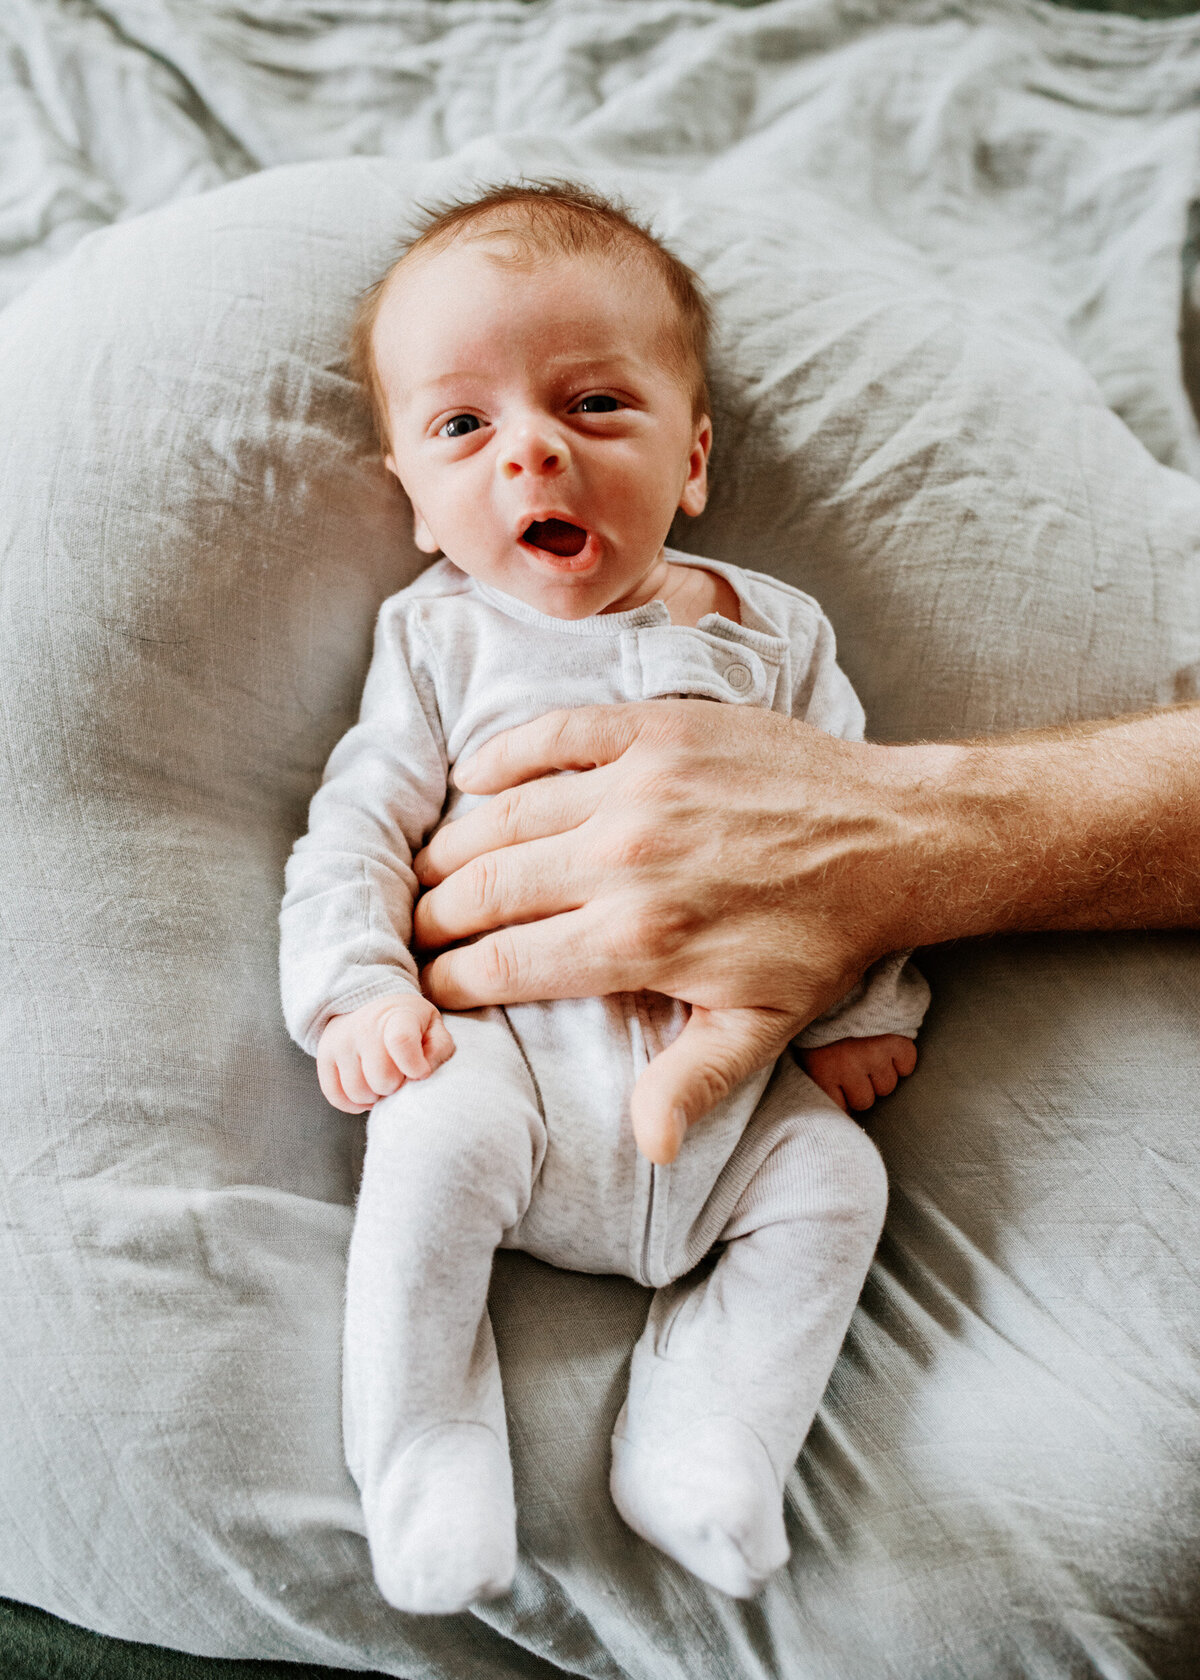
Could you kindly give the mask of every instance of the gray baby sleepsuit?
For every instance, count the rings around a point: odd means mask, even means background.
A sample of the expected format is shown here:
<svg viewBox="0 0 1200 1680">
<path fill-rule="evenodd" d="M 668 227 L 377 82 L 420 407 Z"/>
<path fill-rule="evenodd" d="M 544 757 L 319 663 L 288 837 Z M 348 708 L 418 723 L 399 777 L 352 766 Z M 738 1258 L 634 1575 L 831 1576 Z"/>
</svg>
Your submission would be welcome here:
<svg viewBox="0 0 1200 1680">
<path fill-rule="evenodd" d="M 715 1456 L 756 1455 L 775 1505 L 828 1379 L 879 1233 L 887 1190 L 874 1146 L 787 1056 L 747 1081 L 688 1134 L 676 1163 L 654 1167 L 635 1150 L 628 1114 L 632 1086 L 648 1059 L 682 1030 L 687 1006 L 642 992 L 486 1009 L 445 1017 L 457 1054 L 426 1081 L 412 1082 L 374 1107 L 349 1262 L 344 1385 L 347 1459 L 361 1489 L 376 1575 L 387 1596 L 407 1609 L 457 1608 L 465 1586 L 431 1582 L 421 1560 L 432 1542 L 411 1513 L 447 1509 L 456 1463 L 511 1513 L 503 1401 L 485 1300 L 495 1247 L 518 1247 L 558 1266 L 627 1275 L 657 1289 L 614 1438 L 613 1496 L 630 1525 L 726 1591 L 752 1592 L 787 1555 L 781 1519 L 715 1558 L 707 1509 L 722 1491 L 702 1488 Z M 674 625 L 661 602 L 581 620 L 556 620 L 465 575 L 444 559 L 382 606 L 359 721 L 336 746 L 290 861 L 281 918 L 283 1003 L 290 1032 L 312 1054 L 330 1018 L 418 984 L 409 946 L 416 886 L 410 859 L 433 831 L 478 802 L 448 785 L 451 766 L 498 732 L 559 707 L 680 695 L 772 709 L 849 739 L 862 737 L 863 710 L 835 659 L 833 633 L 815 601 L 775 579 L 705 560 L 739 595 L 741 624 L 711 614 L 696 627 Z M 798 1041 L 805 1046 L 896 1031 L 914 1037 L 929 998 L 923 979 L 901 955 L 887 959 Z M 476 1570 L 475 1592 L 504 1589 L 511 1539 Z M 664 1497 L 664 1459 L 676 1462 L 674 1491 Z M 717 1243 L 717 1266 L 686 1277 Z"/>
</svg>

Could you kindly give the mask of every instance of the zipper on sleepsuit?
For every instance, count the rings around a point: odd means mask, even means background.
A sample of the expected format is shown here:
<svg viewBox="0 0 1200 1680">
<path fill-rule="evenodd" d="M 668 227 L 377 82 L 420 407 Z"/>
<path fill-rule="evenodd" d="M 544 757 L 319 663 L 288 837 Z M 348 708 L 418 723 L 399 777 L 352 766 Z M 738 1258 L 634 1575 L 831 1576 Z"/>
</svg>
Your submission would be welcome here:
<svg viewBox="0 0 1200 1680">
<path fill-rule="evenodd" d="M 652 1281 L 650 1272 L 651 1240 L 656 1191 L 660 1169 L 658 1165 L 651 1164 L 644 1223 L 641 1260 L 642 1282 L 647 1285 L 651 1285 Z"/>
</svg>

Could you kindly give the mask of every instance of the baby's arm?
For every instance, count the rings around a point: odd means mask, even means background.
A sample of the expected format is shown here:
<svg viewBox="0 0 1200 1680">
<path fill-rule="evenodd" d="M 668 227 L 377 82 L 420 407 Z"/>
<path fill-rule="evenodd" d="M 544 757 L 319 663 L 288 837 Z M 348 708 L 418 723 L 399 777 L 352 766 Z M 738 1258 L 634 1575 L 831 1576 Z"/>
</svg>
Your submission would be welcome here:
<svg viewBox="0 0 1200 1680">
<path fill-rule="evenodd" d="M 432 1007 L 421 996 L 416 965 L 409 950 L 416 885 L 410 859 L 442 812 L 447 786 L 446 752 L 432 684 L 412 639 L 402 594 L 383 604 L 357 724 L 336 745 L 310 807 L 308 831 L 297 842 L 287 866 L 287 888 L 281 912 L 281 986 L 285 1017 L 294 1040 L 316 1057 L 332 1023 L 352 1019 L 364 1008 L 405 997 L 405 1015 L 420 1020 L 427 1052 L 433 1047 L 428 1024 Z M 361 1109 L 381 1094 L 362 1074 L 362 1047 L 357 1068 L 346 1062 L 346 1075 L 354 1089 L 342 1091 L 352 1109 Z M 382 1043 L 367 1051 L 367 1066 L 387 1082 L 386 1057 L 397 1074 L 409 1075 Z M 344 1045 L 332 1060 L 335 1068 L 355 1053 Z M 329 1043 L 360 1036 L 343 1025 Z"/>
<path fill-rule="evenodd" d="M 407 991 L 379 998 L 348 1013 L 332 1017 L 321 1034 L 317 1050 L 318 1079 L 324 1096 L 333 1106 L 349 1113 L 362 1113 L 379 1099 L 394 1093 L 407 1081 L 425 1079 L 454 1054 L 454 1044 L 435 1006 L 418 993 Z"/>
</svg>

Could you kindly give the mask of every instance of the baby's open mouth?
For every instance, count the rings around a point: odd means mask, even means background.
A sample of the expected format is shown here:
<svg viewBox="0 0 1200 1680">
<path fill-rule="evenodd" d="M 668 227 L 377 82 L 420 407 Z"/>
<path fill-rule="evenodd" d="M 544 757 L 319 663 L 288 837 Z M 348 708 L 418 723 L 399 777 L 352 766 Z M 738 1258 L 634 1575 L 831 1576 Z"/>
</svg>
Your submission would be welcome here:
<svg viewBox="0 0 1200 1680">
<path fill-rule="evenodd" d="M 572 523 L 556 518 L 532 522 L 522 534 L 522 542 L 564 558 L 570 558 L 579 554 L 586 544 L 588 534 L 586 530 Z"/>
</svg>

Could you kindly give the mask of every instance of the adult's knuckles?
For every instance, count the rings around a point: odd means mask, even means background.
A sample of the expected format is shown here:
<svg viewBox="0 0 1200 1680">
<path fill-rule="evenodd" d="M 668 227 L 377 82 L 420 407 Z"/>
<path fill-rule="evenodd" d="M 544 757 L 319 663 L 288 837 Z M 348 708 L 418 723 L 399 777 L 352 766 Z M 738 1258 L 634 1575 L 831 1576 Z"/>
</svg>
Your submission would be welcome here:
<svg viewBox="0 0 1200 1680">
<path fill-rule="evenodd" d="M 505 931 L 478 942 L 470 951 L 480 966 L 483 984 L 487 992 L 500 998 L 515 997 L 519 991 L 524 977 L 524 968 L 515 949 L 510 935 Z"/>
<path fill-rule="evenodd" d="M 636 873 L 660 859 L 665 849 L 662 828 L 639 811 L 631 815 L 627 815 L 606 835 L 602 848 L 602 862 L 609 871 Z"/>
<path fill-rule="evenodd" d="M 617 957 L 633 961 L 650 962 L 668 960 L 676 956 L 688 939 L 695 926 L 695 917 L 688 907 L 670 899 L 641 900 L 629 908 L 617 920 L 610 933 L 610 940 Z"/>
<path fill-rule="evenodd" d="M 471 911 L 477 910 L 486 917 L 502 909 L 503 889 L 501 863 L 494 853 L 486 853 L 473 859 L 462 869 L 461 895 Z"/>
<path fill-rule="evenodd" d="M 654 812 L 661 822 L 664 813 L 677 816 L 698 808 L 696 780 L 684 754 L 671 750 L 669 745 L 661 743 L 650 745 L 640 743 L 635 752 L 631 752 L 621 791 L 622 800 L 635 810 L 645 813 Z"/>
<path fill-rule="evenodd" d="M 604 716 L 596 707 L 574 709 L 559 709 L 546 714 L 539 722 L 540 736 L 535 749 L 538 767 L 568 768 L 577 766 L 581 756 L 587 762 L 603 759 Z"/>
<path fill-rule="evenodd" d="M 694 1065 L 688 1083 L 691 1097 L 695 1109 L 706 1113 L 729 1094 L 733 1082 L 726 1072 L 709 1062 Z"/>
<path fill-rule="evenodd" d="M 504 789 L 493 796 L 484 810 L 488 833 L 487 838 L 493 844 L 504 846 L 513 843 L 521 836 L 523 810 L 528 802 L 528 794 L 519 789 Z"/>
</svg>

